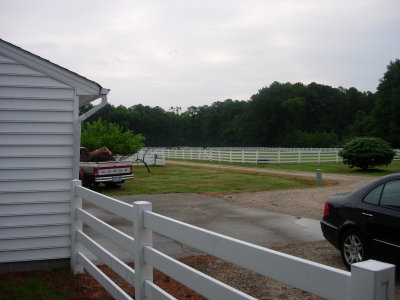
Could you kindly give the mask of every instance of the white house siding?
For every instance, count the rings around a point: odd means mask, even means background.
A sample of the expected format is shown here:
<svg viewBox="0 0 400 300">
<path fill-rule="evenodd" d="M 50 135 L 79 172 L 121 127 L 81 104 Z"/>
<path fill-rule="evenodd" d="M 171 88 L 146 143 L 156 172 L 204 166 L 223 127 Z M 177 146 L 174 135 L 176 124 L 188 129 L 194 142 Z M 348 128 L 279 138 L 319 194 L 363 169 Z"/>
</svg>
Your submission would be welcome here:
<svg viewBox="0 0 400 300">
<path fill-rule="evenodd" d="M 70 182 L 73 177 L 74 109 L 77 100 L 75 88 L 56 80 L 18 62 L 0 53 L 0 263 L 24 261 L 70 258 Z"/>
</svg>

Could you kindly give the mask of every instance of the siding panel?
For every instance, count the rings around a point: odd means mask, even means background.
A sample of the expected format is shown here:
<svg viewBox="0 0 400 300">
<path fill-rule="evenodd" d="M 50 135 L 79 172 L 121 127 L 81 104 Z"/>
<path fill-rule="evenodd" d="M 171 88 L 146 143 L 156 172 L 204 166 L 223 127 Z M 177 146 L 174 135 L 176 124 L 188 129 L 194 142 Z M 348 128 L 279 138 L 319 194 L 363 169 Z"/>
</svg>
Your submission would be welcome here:
<svg viewBox="0 0 400 300">
<path fill-rule="evenodd" d="M 0 66 L 0 74 L 4 74 L 23 75 L 38 75 L 43 76 L 43 74 L 28 67 L 23 65 L 12 63 L 2 63 Z"/>
<path fill-rule="evenodd" d="M 57 203 L 53 202 L 51 203 L 27 204 L 16 204 L 2 205 L 1 207 L 0 216 L 8 216 L 24 214 L 30 215 L 35 214 L 42 214 L 43 212 L 52 213 L 60 213 L 64 214 L 66 213 L 70 213 L 70 203 L 62 202 L 64 203 Z"/>
<path fill-rule="evenodd" d="M 43 166 L 47 166 L 48 168 L 67 167 L 72 166 L 73 162 L 72 157 L 66 157 L 52 158 L 48 157 L 34 158 L 30 157 L 24 158 L 20 158 L 12 160 L 9 157 L 5 158 L 0 157 L 0 165 L 3 169 L 32 168 L 43 168 Z"/>
<path fill-rule="evenodd" d="M 15 63 L 15 61 L 2 55 L 0 55 L 0 63 Z"/>
<path fill-rule="evenodd" d="M 33 88 L 29 87 L 25 88 L 17 87 L 0 87 L 0 94 L 2 98 L 38 98 L 61 99 L 70 99 L 74 97 L 74 89 L 60 88 Z"/>
<path fill-rule="evenodd" d="M 57 225 L 53 226 L 44 226 L 28 227 L 18 228 L 20 227 L 12 228 L 0 228 L 0 235 L 4 240 L 12 239 L 27 238 L 40 237 L 63 236 L 70 235 L 71 233 L 70 225 Z"/>
<path fill-rule="evenodd" d="M 71 87 L 61 82 L 51 78 L 44 76 L 32 76 L 26 75 L 12 76 L 0 75 L 0 86 L 7 86 L 11 87 L 12 86 L 16 87 L 21 86 L 47 87 L 56 88 L 66 88 L 71 89 Z"/>
<path fill-rule="evenodd" d="M 49 99 L 11 99 L 3 98 L 0 102 L 0 109 L 11 109 L 18 110 L 16 109 L 27 110 L 51 110 L 49 109 L 57 110 L 55 109 L 62 110 L 66 110 L 73 111 L 73 101 L 69 100 L 60 100 L 56 101 Z"/>
<path fill-rule="evenodd" d="M 73 122 L 73 112 L 63 112 L 41 111 L 12 111 L 0 110 L 0 120 L 5 121 L 24 121 L 29 123 L 31 121 L 43 122 L 44 119 L 47 122 Z"/>
<path fill-rule="evenodd" d="M 41 191 L 26 193 L 16 193 L 12 192 L 8 193 L 0 193 L 0 208 L 1 204 L 22 203 L 28 203 L 49 202 L 47 203 L 56 202 L 69 201 L 71 197 L 70 194 L 70 187 L 68 190 L 62 191 Z"/>
<path fill-rule="evenodd" d="M 45 237 L 43 238 L 37 237 L 29 239 L 24 239 L 4 240 L 0 240 L 0 252 L 13 250 L 15 251 L 28 249 L 27 248 L 28 245 L 29 249 L 53 248 L 68 247 L 70 244 L 70 237 L 63 237 Z"/>
<path fill-rule="evenodd" d="M 62 133 L 73 133 L 73 123 L 55 123 L 57 122 L 49 123 L 27 123 L 13 122 L 15 123 L 0 122 L 0 134 L 5 133 L 11 134 L 18 133 L 50 133 L 48 134 L 55 133 L 57 134 Z M 0 102 L 1 104 L 1 99 Z"/>
<path fill-rule="evenodd" d="M 43 178 L 46 179 L 63 179 L 70 180 L 72 177 L 72 168 L 58 169 L 52 168 L 48 168 L 36 169 L 20 169 L 16 170 L 8 169 L 0 169 L 0 181 L 18 181 L 31 180 L 32 178 L 39 179 Z"/>
<path fill-rule="evenodd" d="M 69 145 L 73 144 L 73 140 L 72 133 L 67 134 L 14 134 L 10 135 L 0 134 L 0 140 L 3 146 L 10 145 L 65 145 Z"/>
<path fill-rule="evenodd" d="M 54 214 L 52 215 L 28 215 L 18 218 L 14 216 L 2 216 L 0 219 L 0 228 L 15 227 L 27 227 L 34 226 L 53 225 L 57 224 L 62 225 L 70 224 L 70 214 Z"/>
<path fill-rule="evenodd" d="M 45 191 L 47 190 L 52 191 L 56 191 L 60 190 L 62 191 L 66 190 L 70 190 L 71 184 L 69 180 L 51 180 L 51 177 L 46 180 L 15 181 L 5 182 L 0 182 L 0 193 L 21 192 L 34 191 L 32 192 Z"/>
<path fill-rule="evenodd" d="M 0 148 L 0 157 L 20 158 L 21 156 L 26 157 L 37 157 L 37 156 L 41 157 L 62 156 L 73 156 L 73 146 L 29 146 L 25 147 L 17 146 L 4 146 Z"/>
<path fill-rule="evenodd" d="M 22 251 L 8 251 L 0 252 L 0 262 L 16 262 L 25 261 L 46 260 L 67 258 L 71 258 L 71 252 L 70 248 L 63 247 L 63 248 L 38 249 Z"/>
</svg>

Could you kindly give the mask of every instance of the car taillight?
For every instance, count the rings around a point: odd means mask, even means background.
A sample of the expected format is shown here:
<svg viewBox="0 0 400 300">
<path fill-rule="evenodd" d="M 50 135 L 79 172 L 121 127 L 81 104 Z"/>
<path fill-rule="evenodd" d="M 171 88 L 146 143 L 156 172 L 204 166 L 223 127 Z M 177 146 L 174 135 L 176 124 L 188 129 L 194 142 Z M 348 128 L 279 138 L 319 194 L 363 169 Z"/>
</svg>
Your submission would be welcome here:
<svg viewBox="0 0 400 300">
<path fill-rule="evenodd" d="M 325 202 L 324 210 L 324 214 L 322 215 L 326 216 L 329 215 L 330 211 L 329 210 L 329 206 L 328 202 Z"/>
<path fill-rule="evenodd" d="M 94 175 L 98 175 L 98 168 L 94 167 L 96 168 L 93 169 Z"/>
</svg>

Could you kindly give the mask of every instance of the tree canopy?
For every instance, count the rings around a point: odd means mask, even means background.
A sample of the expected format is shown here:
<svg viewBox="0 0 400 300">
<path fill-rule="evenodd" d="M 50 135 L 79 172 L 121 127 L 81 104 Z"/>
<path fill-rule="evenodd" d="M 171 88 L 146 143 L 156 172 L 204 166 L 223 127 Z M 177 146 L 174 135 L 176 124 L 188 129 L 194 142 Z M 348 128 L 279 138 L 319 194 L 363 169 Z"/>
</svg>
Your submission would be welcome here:
<svg viewBox="0 0 400 300">
<path fill-rule="evenodd" d="M 387 141 L 394 147 L 400 147 L 400 61 L 396 60 L 388 65 L 387 70 L 380 82 L 376 93 L 358 91 L 355 87 L 347 88 L 340 87 L 336 88 L 313 82 L 309 84 L 275 82 L 262 88 L 248 100 L 235 100 L 229 99 L 198 107 L 193 106 L 182 112 L 179 107 L 172 107 L 168 110 L 137 104 L 130 107 L 108 105 L 90 118 L 88 122 L 92 122 L 100 118 L 109 122 L 117 124 L 123 130 L 138 133 L 146 137 L 146 146 L 236 146 L 303 147 L 332 147 L 341 146 L 347 141 L 358 136 L 371 136 L 380 137 Z"/>
<path fill-rule="evenodd" d="M 105 146 L 115 155 L 124 156 L 128 156 L 134 154 L 142 148 L 144 144 L 144 138 L 141 134 L 133 135 L 132 131 L 126 130 L 125 132 L 122 127 L 116 124 L 99 119 L 91 123 L 87 122 L 83 124 L 81 135 L 81 145 L 88 148 L 90 152 Z"/>
</svg>

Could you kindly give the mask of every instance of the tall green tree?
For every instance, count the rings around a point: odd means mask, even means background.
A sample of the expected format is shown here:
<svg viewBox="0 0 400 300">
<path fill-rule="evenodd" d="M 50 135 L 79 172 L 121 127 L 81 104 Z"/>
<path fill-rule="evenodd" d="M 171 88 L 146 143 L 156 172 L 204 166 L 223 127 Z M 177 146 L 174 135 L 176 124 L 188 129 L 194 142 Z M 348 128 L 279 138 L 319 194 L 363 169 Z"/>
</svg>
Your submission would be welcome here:
<svg viewBox="0 0 400 300">
<path fill-rule="evenodd" d="M 119 125 L 99 119 L 91 123 L 89 122 L 83 124 L 81 135 L 81 145 L 92 151 L 105 146 L 115 155 L 125 156 L 129 156 L 139 151 L 144 145 L 144 138 L 141 134 L 134 135 L 132 131 L 124 131 Z"/>
<path fill-rule="evenodd" d="M 378 98 L 377 103 L 372 112 L 373 121 L 376 123 L 372 130 L 372 134 L 383 138 L 387 141 L 394 147 L 400 147 L 400 60 L 396 59 L 395 61 L 391 61 L 387 67 L 387 69 L 377 88 L 377 96 Z"/>
</svg>

